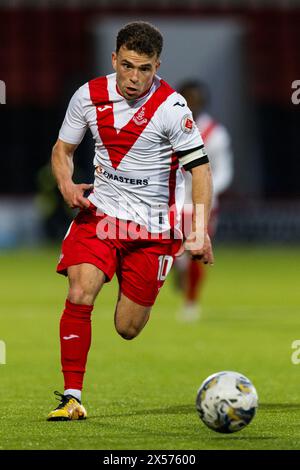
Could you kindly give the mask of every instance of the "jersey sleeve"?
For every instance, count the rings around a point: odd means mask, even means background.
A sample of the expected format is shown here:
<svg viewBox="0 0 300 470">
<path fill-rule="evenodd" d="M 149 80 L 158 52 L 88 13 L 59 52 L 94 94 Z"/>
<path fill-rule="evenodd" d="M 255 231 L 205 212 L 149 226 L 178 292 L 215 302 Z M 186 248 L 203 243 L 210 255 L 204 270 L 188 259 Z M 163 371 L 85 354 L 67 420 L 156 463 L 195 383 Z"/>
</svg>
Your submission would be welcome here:
<svg viewBox="0 0 300 470">
<path fill-rule="evenodd" d="M 88 127 L 87 122 L 85 118 L 83 106 L 83 100 L 84 86 L 76 91 L 72 97 L 69 103 L 63 123 L 59 132 L 59 139 L 67 143 L 79 145 L 83 138 Z"/>
<path fill-rule="evenodd" d="M 186 100 L 179 93 L 173 93 L 169 98 L 166 103 L 164 111 L 164 118 L 165 132 L 172 146 L 174 152 L 177 156 L 181 164 L 185 170 L 190 170 L 194 167 L 209 162 L 208 158 L 200 132 L 194 121 L 191 110 L 188 108 Z"/>
</svg>

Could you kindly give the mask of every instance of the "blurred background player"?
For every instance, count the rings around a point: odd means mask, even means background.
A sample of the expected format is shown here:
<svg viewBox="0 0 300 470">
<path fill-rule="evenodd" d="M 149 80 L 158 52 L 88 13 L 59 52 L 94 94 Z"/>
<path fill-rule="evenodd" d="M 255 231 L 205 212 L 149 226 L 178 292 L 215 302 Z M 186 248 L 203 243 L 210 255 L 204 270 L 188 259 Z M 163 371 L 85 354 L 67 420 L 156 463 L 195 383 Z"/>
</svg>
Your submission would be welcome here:
<svg viewBox="0 0 300 470">
<path fill-rule="evenodd" d="M 206 84 L 199 81 L 186 81 L 179 86 L 179 93 L 186 99 L 188 106 L 191 110 L 204 142 L 209 156 L 212 170 L 214 192 L 212 208 L 209 226 L 209 234 L 212 238 L 216 231 L 218 219 L 219 203 L 219 197 L 231 184 L 233 177 L 233 156 L 230 141 L 230 137 L 226 128 L 218 122 L 206 111 L 209 103 L 210 92 Z M 178 319 L 184 321 L 194 321 L 199 318 L 201 311 L 200 301 L 203 286 L 206 276 L 206 268 L 203 263 L 193 259 L 185 253 L 177 258 L 175 263 L 176 277 L 176 281 L 183 293 L 184 299 L 184 304 L 178 315 Z M 185 207 L 186 216 L 192 205 L 192 196 L 191 173 L 186 170 L 185 175 L 186 191 Z M 189 233 L 189 228 L 185 226 L 185 233 Z M 189 220 L 189 217 L 185 217 L 185 221 Z"/>
</svg>

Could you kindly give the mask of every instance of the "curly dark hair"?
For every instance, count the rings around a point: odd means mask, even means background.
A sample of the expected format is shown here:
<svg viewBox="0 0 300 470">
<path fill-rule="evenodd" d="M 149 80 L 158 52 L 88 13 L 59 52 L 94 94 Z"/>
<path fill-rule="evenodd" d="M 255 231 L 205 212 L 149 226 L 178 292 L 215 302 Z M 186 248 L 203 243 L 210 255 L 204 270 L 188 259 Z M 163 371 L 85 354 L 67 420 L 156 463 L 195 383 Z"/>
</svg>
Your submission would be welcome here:
<svg viewBox="0 0 300 470">
<path fill-rule="evenodd" d="M 158 29 L 150 23 L 141 21 L 127 23 L 117 34 L 116 48 L 116 52 L 118 52 L 121 46 L 125 46 L 128 50 L 132 50 L 140 54 L 144 54 L 150 57 L 154 56 L 156 53 L 158 58 L 161 53 L 163 45 L 163 39 L 162 35 Z"/>
</svg>

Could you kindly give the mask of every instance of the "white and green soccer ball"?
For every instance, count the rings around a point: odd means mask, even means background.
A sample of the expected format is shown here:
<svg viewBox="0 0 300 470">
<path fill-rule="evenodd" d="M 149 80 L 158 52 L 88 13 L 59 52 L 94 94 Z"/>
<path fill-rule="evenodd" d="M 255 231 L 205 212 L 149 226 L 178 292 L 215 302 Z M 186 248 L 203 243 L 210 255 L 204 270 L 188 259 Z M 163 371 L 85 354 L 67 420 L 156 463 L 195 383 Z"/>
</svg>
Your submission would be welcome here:
<svg viewBox="0 0 300 470">
<path fill-rule="evenodd" d="M 255 415 L 258 405 L 258 396 L 255 388 L 248 378 L 239 373 L 230 371 L 221 371 L 210 376 L 203 382 L 198 391 L 196 401 L 196 407 L 201 419 L 208 427 L 217 432 L 224 433 L 231 433 L 239 431 L 249 424 Z"/>
</svg>

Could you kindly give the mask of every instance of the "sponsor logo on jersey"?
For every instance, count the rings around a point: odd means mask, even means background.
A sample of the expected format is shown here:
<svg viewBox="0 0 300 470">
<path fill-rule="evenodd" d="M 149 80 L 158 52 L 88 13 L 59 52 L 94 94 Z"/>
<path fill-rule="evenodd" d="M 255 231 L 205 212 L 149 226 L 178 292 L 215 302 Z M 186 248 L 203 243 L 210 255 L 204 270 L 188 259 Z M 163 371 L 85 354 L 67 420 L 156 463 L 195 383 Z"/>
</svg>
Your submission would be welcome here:
<svg viewBox="0 0 300 470">
<path fill-rule="evenodd" d="M 134 123 L 139 126 L 147 123 L 148 122 L 147 118 L 143 117 L 145 116 L 145 108 L 144 105 L 141 109 L 133 118 Z"/>
<path fill-rule="evenodd" d="M 183 132 L 188 133 L 192 132 L 194 127 L 194 122 L 191 115 L 189 114 L 185 114 L 187 115 L 184 115 L 181 121 L 181 128 Z"/>
<path fill-rule="evenodd" d="M 178 106 L 183 107 L 186 105 L 184 103 L 180 103 L 178 100 L 173 106 L 173 107 Z"/>
<path fill-rule="evenodd" d="M 96 167 L 96 172 L 98 175 L 102 175 L 106 178 L 110 180 L 119 181 L 117 182 L 133 185 L 147 186 L 149 182 L 147 178 L 131 178 L 114 174 L 111 173 L 106 170 L 104 170 L 100 165 Z"/>
</svg>

